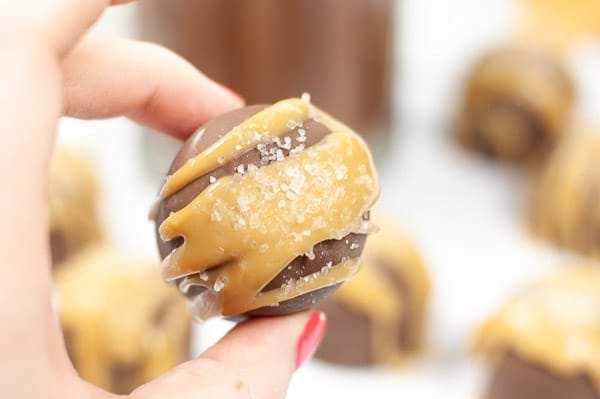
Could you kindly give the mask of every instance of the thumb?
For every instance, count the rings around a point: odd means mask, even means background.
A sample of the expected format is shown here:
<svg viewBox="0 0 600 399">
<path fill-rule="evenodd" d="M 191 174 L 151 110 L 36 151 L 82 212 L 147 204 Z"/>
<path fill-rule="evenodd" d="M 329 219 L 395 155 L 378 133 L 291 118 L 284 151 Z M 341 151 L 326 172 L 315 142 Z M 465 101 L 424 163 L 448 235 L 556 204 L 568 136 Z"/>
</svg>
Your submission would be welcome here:
<svg viewBox="0 0 600 399">
<path fill-rule="evenodd" d="M 293 372 L 313 354 L 323 337 L 326 327 L 326 317 L 320 312 L 304 313 L 289 316 L 252 319 L 237 326 L 220 341 L 197 359 L 184 363 L 158 379 L 139 388 L 130 395 L 133 399 L 152 399 L 223 398 L 236 398 L 273 399 L 284 398 Z"/>
</svg>

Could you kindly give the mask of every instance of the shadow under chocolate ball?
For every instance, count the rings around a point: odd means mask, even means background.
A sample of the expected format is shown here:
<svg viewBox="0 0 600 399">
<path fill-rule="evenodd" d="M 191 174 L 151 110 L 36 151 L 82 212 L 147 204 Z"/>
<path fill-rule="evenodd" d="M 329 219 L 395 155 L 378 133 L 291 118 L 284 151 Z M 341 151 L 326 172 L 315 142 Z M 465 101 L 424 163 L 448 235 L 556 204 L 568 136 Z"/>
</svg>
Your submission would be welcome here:
<svg viewBox="0 0 600 399">
<path fill-rule="evenodd" d="M 217 179 L 235 174 L 239 166 L 246 167 L 251 164 L 259 168 L 278 160 L 269 158 L 265 161 L 264 152 L 273 149 L 282 151 L 282 155 L 287 157 L 291 151 L 271 143 L 263 151 L 253 148 L 208 173 L 199 177 L 178 191 L 162 200 L 159 204 L 155 220 L 157 241 L 160 254 L 163 259 L 183 243 L 182 239 L 163 241 L 158 232 L 159 226 L 171 213 L 181 210 Z M 338 264 L 349 259 L 360 257 L 367 235 L 351 233 L 339 240 L 326 240 L 315 245 L 311 255 L 298 256 L 282 269 L 280 273 L 267 283 L 261 292 L 279 288 L 289 281 L 314 274 L 329 266 Z M 253 105 L 223 115 L 207 123 L 186 141 L 173 162 L 168 173 L 170 176 L 189 160 L 208 148 L 212 144 L 253 115 L 265 109 L 267 105 Z M 267 316 L 282 315 L 310 309 L 334 291 L 340 284 L 336 284 L 315 290 L 281 302 L 249 311 L 243 316 Z M 281 136 L 281 138 L 289 137 L 294 143 L 299 137 L 304 136 L 303 147 L 307 148 L 317 143 L 332 132 L 329 128 L 313 119 L 307 119 L 299 126 L 295 126 Z M 188 297 L 197 295 L 206 288 L 196 286 L 193 290 L 187 292 Z"/>
</svg>

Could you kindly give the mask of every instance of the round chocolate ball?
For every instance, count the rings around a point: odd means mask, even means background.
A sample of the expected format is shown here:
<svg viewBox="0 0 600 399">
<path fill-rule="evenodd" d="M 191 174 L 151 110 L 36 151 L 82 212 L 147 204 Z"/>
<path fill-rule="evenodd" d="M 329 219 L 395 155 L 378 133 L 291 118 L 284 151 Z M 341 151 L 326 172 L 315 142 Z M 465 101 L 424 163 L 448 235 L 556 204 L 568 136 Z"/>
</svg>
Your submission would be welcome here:
<svg viewBox="0 0 600 399">
<path fill-rule="evenodd" d="M 202 318 L 221 314 L 228 317 L 242 315 L 282 315 L 312 308 L 355 272 L 369 230 L 368 211 L 378 195 L 378 183 L 370 155 L 363 141 L 354 133 L 312 105 L 305 98 L 285 100 L 272 106 L 254 105 L 233 111 L 208 122 L 186 141 L 171 166 L 155 216 L 158 248 L 164 261 L 163 274 L 167 280 L 174 282 L 191 301 L 195 315 Z M 179 178 L 181 174 L 204 163 L 208 165 L 210 156 L 216 159 L 211 166 L 200 170 L 168 192 L 168 185 Z M 346 145 L 339 140 L 350 140 L 353 144 L 354 154 L 346 154 Z M 180 229 L 166 238 L 163 230 L 166 225 Z M 340 265 L 348 269 L 353 269 L 340 278 Z M 185 212 L 182 223 L 169 222 Z M 245 301 L 238 298 L 244 290 L 248 290 Z M 305 113 L 290 118 L 298 109 L 303 109 Z M 193 236 L 197 234 L 206 234 L 202 240 Z M 266 302 L 265 295 L 271 295 L 272 301 Z M 189 224 L 188 229 L 181 228 L 180 224 Z M 326 239 L 314 242 L 316 236 Z M 229 196 L 232 202 L 223 205 Z M 207 205 L 202 209 L 203 196 Z M 301 247 L 312 240 L 309 246 Z"/>
<path fill-rule="evenodd" d="M 583 132 L 579 131 L 560 143 L 550 156 L 535 184 L 530 209 L 530 221 L 533 233 L 558 245 L 596 258 L 600 257 L 600 210 L 598 198 L 600 187 L 600 165 L 597 160 L 600 153 L 600 138 L 596 132 Z"/>
<path fill-rule="evenodd" d="M 99 241 L 102 235 L 98 214 L 98 192 L 96 175 L 86 155 L 75 150 L 60 147 L 53 154 L 49 175 L 48 196 L 49 220 L 49 238 L 52 263 L 53 267 L 57 267 L 63 263 L 71 256 L 91 244 Z"/>
<path fill-rule="evenodd" d="M 326 313 L 328 321 L 327 332 L 315 355 L 319 359 L 332 363 L 350 366 L 382 365 L 395 367 L 422 350 L 430 287 L 430 280 L 428 270 L 418 250 L 404 233 L 392 224 L 384 222 L 387 218 L 375 215 L 374 221 L 381 229 L 367 241 L 363 255 L 364 261 L 361 269 L 354 278 L 321 304 L 319 308 Z"/>
<path fill-rule="evenodd" d="M 490 382 L 485 397 L 491 399 L 510 399 L 517 398 L 546 399 L 573 398 L 578 399 L 594 399 L 600 397 L 600 375 L 596 360 L 600 345 L 598 332 L 600 327 L 600 270 L 597 263 L 592 261 L 579 261 L 569 264 L 524 286 L 482 324 L 475 334 L 474 349 L 492 369 Z"/>
<path fill-rule="evenodd" d="M 190 319 L 184 299 L 174 289 L 163 282 L 155 264 L 129 258 L 107 244 L 97 243 L 88 246 L 69 257 L 55 272 L 56 290 L 59 306 L 58 310 L 66 349 L 73 365 L 82 378 L 93 384 L 117 394 L 129 394 L 139 386 L 152 380 L 179 364 L 189 359 L 190 347 Z"/>
<path fill-rule="evenodd" d="M 474 67 L 468 76 L 458 122 L 457 134 L 460 141 L 467 146 L 490 156 L 502 159 L 521 161 L 542 153 L 562 136 L 564 128 L 570 117 L 575 97 L 573 83 L 565 68 L 558 59 L 540 50 L 526 47 L 500 48 L 484 56 Z"/>
</svg>

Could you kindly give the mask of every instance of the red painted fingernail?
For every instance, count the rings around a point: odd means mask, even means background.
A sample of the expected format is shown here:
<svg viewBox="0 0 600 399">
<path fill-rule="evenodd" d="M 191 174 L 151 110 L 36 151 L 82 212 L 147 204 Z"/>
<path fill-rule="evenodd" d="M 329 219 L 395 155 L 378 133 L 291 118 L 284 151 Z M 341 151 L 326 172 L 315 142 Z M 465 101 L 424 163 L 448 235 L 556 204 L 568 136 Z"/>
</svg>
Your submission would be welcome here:
<svg viewBox="0 0 600 399">
<path fill-rule="evenodd" d="M 234 91 L 234 90 L 220 82 L 216 81 L 214 81 L 216 84 L 224 90 L 231 94 L 231 95 L 235 97 L 241 102 L 244 104 L 246 104 L 246 102 L 245 98 L 238 93 Z"/>
<path fill-rule="evenodd" d="M 326 330 L 327 322 L 324 313 L 317 311 L 312 313 L 301 334 L 298 341 L 296 351 L 296 370 L 313 355 L 323 338 Z"/>
</svg>

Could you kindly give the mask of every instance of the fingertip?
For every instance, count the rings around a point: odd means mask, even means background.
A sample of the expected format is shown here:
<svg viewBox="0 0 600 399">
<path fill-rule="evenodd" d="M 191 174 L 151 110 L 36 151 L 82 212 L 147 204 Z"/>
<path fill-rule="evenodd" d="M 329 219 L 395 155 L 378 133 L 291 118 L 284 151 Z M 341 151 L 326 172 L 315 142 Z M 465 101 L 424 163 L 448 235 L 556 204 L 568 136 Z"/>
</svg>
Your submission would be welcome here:
<svg viewBox="0 0 600 399">
<path fill-rule="evenodd" d="M 324 337 L 327 327 L 327 319 L 325 314 L 320 311 L 314 311 L 306 323 L 298 339 L 296 347 L 296 361 L 295 366 L 296 370 L 309 360 L 313 356 Z"/>
</svg>

